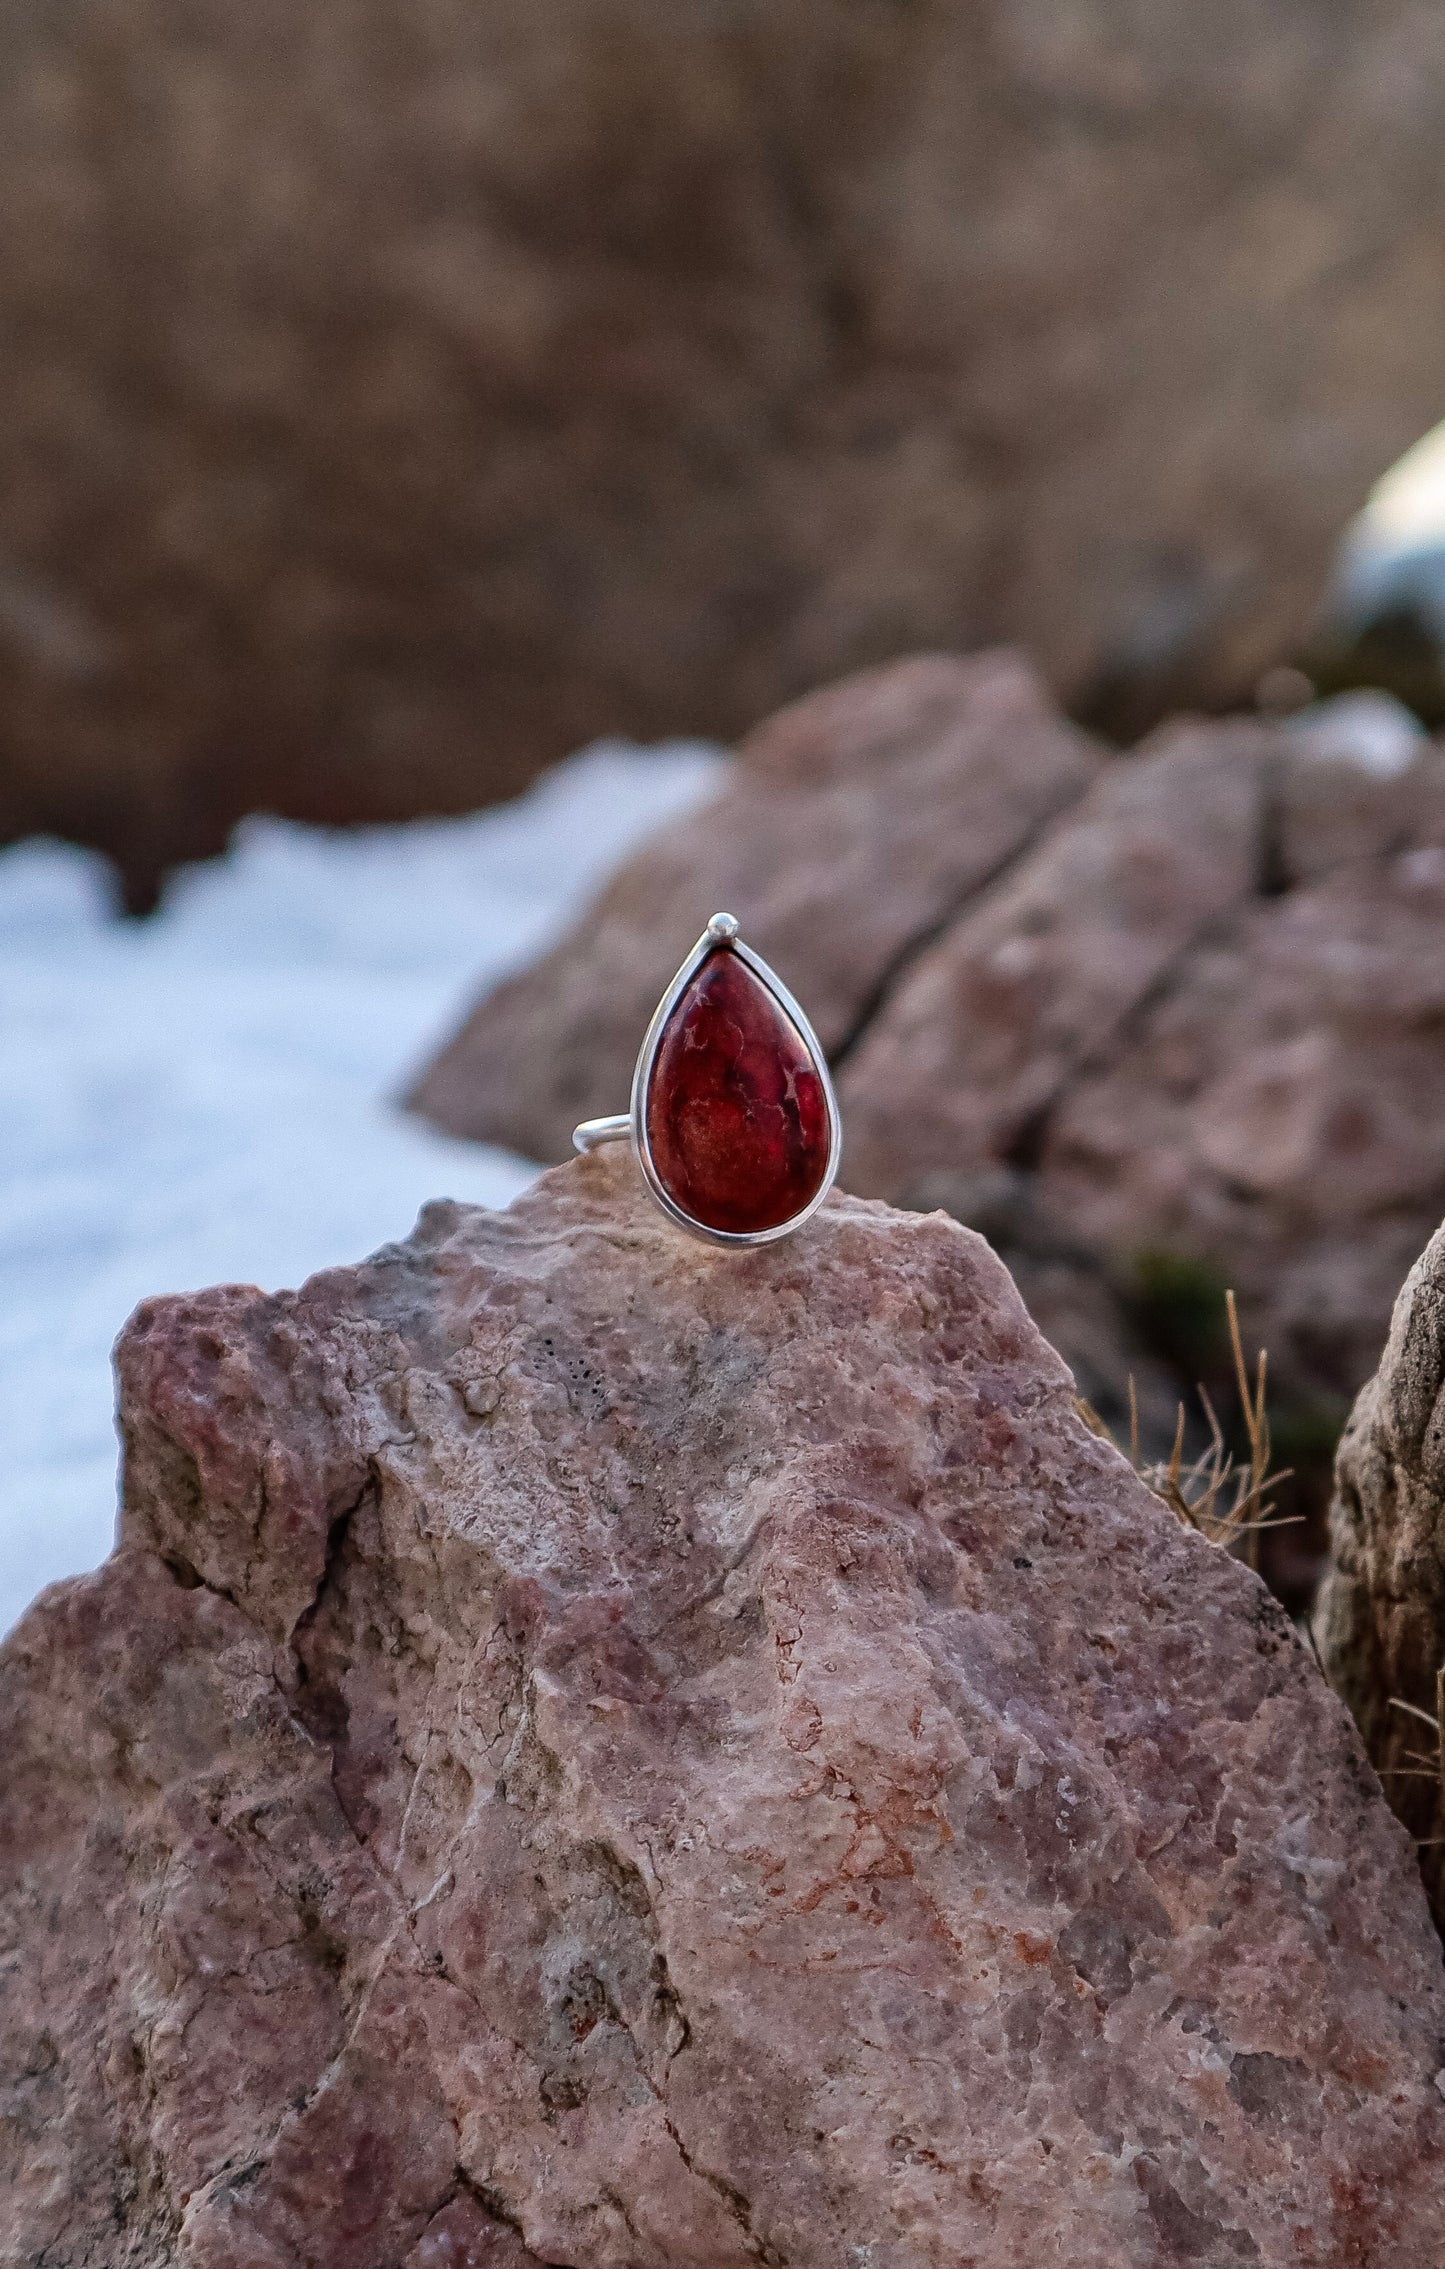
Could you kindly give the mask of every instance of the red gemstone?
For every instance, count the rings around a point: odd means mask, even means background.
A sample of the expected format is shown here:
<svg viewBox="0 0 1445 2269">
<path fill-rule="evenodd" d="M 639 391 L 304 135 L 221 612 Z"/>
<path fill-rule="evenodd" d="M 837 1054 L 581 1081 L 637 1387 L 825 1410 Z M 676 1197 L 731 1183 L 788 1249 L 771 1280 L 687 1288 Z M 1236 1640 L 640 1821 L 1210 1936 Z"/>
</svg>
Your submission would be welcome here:
<svg viewBox="0 0 1445 2269">
<path fill-rule="evenodd" d="M 724 946 L 709 953 L 678 998 L 659 1038 L 645 1099 L 645 1125 L 653 1166 L 663 1189 L 681 1211 L 706 1228 L 740 1234 L 755 1234 L 788 1222 L 811 1202 L 826 1178 L 832 1139 L 828 1103 L 815 1058 L 796 1025 L 770 991 L 736 954 Z"/>
</svg>

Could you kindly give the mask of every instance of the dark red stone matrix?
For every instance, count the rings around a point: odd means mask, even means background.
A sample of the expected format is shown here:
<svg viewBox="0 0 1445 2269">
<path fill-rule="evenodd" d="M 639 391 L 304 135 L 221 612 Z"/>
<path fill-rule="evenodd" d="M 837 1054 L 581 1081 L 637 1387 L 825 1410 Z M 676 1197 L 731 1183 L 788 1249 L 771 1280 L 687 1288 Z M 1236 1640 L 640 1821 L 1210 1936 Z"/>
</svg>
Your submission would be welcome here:
<svg viewBox="0 0 1445 2269">
<path fill-rule="evenodd" d="M 751 1235 L 780 1226 L 805 1208 L 824 1184 L 831 1146 L 830 1115 L 822 1078 L 803 1035 L 769 990 L 731 949 L 720 947 L 706 958 L 675 1005 L 659 1040 L 644 1105 L 648 1143 L 658 1180 L 679 1209 L 708 1229 Z"/>
</svg>

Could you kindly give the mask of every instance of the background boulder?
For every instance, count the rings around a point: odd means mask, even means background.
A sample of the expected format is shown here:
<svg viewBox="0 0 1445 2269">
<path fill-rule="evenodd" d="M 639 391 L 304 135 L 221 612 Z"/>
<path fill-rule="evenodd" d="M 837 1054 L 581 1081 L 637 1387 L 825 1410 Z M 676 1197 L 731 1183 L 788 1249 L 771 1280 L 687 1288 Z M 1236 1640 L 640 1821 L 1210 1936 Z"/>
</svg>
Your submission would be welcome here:
<svg viewBox="0 0 1445 2269">
<path fill-rule="evenodd" d="M 1421 1865 L 1437 1919 L 1445 1925 L 1445 1434 L 1441 1425 L 1445 1378 L 1445 1235 L 1435 1235 L 1403 1285 L 1380 1369 L 1361 1391 L 1340 1447 L 1331 1524 L 1332 1561 L 1315 1622 L 1321 1650 L 1332 1684 L 1349 1702 L 1393 1806 L 1419 1844 Z"/>
<path fill-rule="evenodd" d="M 55 2265 L 166 2258 L 204 2269 L 429 2269 L 447 2261 L 638 2269 L 873 2262 L 1001 2269 L 1029 2253 L 1115 2269 L 1162 2262 L 1421 2269 L 1445 2212 L 1445 1978 L 1408 1844 L 1302 1642 L 1253 1576 L 1175 1519 L 1075 1413 L 1070 1380 L 983 1242 L 952 1224 L 835 1196 L 799 1239 L 744 1255 L 690 1243 L 655 1212 L 625 1156 L 574 1163 L 503 1216 L 436 1205 L 409 1242 L 275 1298 L 236 1288 L 143 1306 L 118 1349 L 126 1472 L 119 1548 L 105 1569 L 48 1593 L 0 1650 L 0 2251 Z"/>
<path fill-rule="evenodd" d="M 1377 1359 L 1399 1282 L 1445 1204 L 1445 754 L 1398 715 L 1398 738 L 1373 739 L 1372 711 L 1357 742 L 1328 709 L 1280 727 L 1227 724 L 1170 729 L 1137 758 L 1123 758 L 904 970 L 840 1072 L 849 1187 L 908 1198 L 923 1177 L 1002 1161 L 1029 1175 L 1037 1209 L 1117 1271 L 1154 1254 L 1203 1263 L 1239 1291 L 1251 1337 L 1270 1348 L 1279 1385 L 1347 1401 Z"/>
<path fill-rule="evenodd" d="M 114 852 L 139 903 L 168 861 L 217 849 L 245 809 L 340 821 L 472 807 L 601 731 L 733 733 L 803 687 L 921 645 L 1022 641 L 1077 710 L 1128 734 L 1180 702 L 1237 703 L 1305 628 L 1340 532 L 1377 476 L 1445 409 L 1445 106 L 1433 13 L 1418 2 L 1151 6 L 776 1 L 524 0 L 318 0 L 309 8 L 92 0 L 58 11 L 7 0 L 0 109 L 0 836 L 59 829 Z"/>
</svg>

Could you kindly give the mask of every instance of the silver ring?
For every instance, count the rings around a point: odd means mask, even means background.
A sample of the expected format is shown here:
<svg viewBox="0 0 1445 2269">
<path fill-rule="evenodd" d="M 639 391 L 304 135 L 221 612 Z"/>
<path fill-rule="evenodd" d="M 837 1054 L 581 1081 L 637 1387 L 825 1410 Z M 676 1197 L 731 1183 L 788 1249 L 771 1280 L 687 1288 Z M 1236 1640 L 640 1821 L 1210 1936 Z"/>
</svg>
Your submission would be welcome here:
<svg viewBox="0 0 1445 2269">
<path fill-rule="evenodd" d="M 585 1120 L 573 1130 L 574 1148 L 584 1154 L 608 1142 L 629 1140 L 650 1193 L 670 1219 L 695 1236 L 726 1246 L 761 1246 L 794 1233 L 818 1210 L 836 1177 L 842 1149 L 841 1119 L 821 1045 L 799 1004 L 766 962 L 742 942 L 735 917 L 719 912 L 711 920 L 665 991 L 648 1025 L 637 1057 L 628 1114 Z"/>
</svg>

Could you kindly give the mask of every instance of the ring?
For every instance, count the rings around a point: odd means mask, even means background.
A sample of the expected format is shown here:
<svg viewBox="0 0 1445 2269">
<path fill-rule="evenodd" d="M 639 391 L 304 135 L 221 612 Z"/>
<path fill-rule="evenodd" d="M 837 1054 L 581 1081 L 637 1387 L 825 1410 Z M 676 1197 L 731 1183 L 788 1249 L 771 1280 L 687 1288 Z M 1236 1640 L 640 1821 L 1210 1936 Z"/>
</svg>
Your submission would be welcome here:
<svg viewBox="0 0 1445 2269">
<path fill-rule="evenodd" d="M 628 1114 L 584 1121 L 573 1132 L 574 1148 L 584 1154 L 609 1141 L 629 1140 L 652 1196 L 673 1221 L 696 1236 L 727 1246 L 760 1246 L 794 1233 L 818 1209 L 836 1177 L 843 1142 L 838 1108 L 821 1046 L 804 1013 L 769 965 L 742 942 L 734 916 L 718 912 L 712 919 L 666 989 L 649 1024 L 637 1058 Z"/>
</svg>

